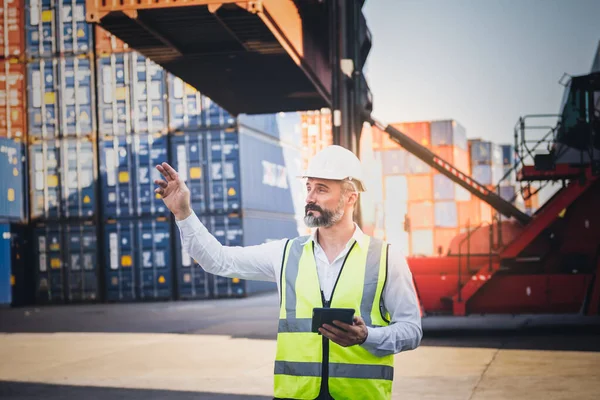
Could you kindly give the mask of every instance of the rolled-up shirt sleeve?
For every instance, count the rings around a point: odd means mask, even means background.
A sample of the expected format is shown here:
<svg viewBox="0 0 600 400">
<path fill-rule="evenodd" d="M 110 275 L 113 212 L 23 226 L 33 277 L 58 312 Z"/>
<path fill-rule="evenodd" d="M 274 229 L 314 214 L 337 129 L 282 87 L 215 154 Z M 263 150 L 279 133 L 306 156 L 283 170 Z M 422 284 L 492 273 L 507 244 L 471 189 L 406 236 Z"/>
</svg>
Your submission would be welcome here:
<svg viewBox="0 0 600 400">
<path fill-rule="evenodd" d="M 391 318 L 390 325 L 383 327 L 368 327 L 368 335 L 366 341 L 361 345 L 373 354 L 380 357 L 405 351 L 416 349 L 420 344 L 422 337 L 422 332 L 420 306 L 414 285 L 413 278 L 405 257 L 397 247 L 389 246 L 387 281 L 383 293 L 383 306 L 389 313 Z"/>
<path fill-rule="evenodd" d="M 265 281 L 278 282 L 283 254 L 287 240 L 285 239 L 254 246 L 239 247 L 223 246 L 204 226 L 194 212 L 189 217 L 176 223 L 180 231 L 181 242 L 183 250 L 208 272 L 217 275 L 226 277 Z"/>
</svg>

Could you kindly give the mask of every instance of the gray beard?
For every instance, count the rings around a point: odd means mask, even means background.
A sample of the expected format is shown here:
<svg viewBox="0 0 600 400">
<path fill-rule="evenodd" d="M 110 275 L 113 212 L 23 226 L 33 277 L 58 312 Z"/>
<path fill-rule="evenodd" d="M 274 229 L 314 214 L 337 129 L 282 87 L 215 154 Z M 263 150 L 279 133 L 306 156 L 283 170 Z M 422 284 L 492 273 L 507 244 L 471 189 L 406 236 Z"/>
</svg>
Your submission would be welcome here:
<svg viewBox="0 0 600 400">
<path fill-rule="evenodd" d="M 320 216 L 317 217 L 313 215 L 310 215 L 311 211 L 310 210 L 304 218 L 305 225 L 310 228 L 316 228 L 321 227 L 328 228 L 338 223 L 342 218 L 344 214 L 343 207 L 343 200 L 340 205 L 335 211 L 323 210 Z"/>
</svg>

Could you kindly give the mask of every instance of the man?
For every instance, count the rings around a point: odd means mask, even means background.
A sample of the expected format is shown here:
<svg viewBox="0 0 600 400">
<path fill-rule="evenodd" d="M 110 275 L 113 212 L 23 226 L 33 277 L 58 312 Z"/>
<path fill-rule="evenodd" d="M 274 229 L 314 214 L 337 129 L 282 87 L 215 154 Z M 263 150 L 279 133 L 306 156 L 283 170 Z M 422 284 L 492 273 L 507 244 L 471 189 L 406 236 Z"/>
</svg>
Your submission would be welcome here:
<svg viewBox="0 0 600 400">
<path fill-rule="evenodd" d="M 156 167 L 166 180 L 156 180 L 157 192 L 175 216 L 184 248 L 207 272 L 227 277 L 277 282 L 280 295 L 280 314 L 275 365 L 275 397 L 294 399 L 341 399 L 345 398 L 376 399 L 391 399 L 393 372 L 393 354 L 414 349 L 420 344 L 422 333 L 419 308 L 411 273 L 401 252 L 380 240 L 366 236 L 352 220 L 353 210 L 365 188 L 361 163 L 353 153 L 339 146 L 328 146 L 313 158 L 304 176 L 307 188 L 305 223 L 316 230 L 309 236 L 246 247 L 224 247 L 206 230 L 190 207 L 190 192 L 175 170 L 165 163 Z M 319 329 L 321 336 L 311 330 L 312 309 L 321 307 L 352 308 L 356 310 L 352 326 L 336 320 L 334 326 L 325 324 Z"/>
</svg>

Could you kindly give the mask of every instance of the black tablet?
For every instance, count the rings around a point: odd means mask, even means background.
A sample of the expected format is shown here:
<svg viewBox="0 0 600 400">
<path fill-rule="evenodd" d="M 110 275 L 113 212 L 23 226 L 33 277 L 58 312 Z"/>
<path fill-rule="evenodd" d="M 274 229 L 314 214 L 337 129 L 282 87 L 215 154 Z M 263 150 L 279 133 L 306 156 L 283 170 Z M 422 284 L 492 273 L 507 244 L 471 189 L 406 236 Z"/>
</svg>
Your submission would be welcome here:
<svg viewBox="0 0 600 400">
<path fill-rule="evenodd" d="M 340 321 L 352 325 L 353 323 L 353 318 L 355 313 L 355 309 L 345 308 L 313 308 L 312 327 L 312 333 L 321 333 L 317 330 L 324 324 L 335 326 L 333 323 L 334 320 Z M 338 327 L 339 329 L 343 329 Z"/>
</svg>

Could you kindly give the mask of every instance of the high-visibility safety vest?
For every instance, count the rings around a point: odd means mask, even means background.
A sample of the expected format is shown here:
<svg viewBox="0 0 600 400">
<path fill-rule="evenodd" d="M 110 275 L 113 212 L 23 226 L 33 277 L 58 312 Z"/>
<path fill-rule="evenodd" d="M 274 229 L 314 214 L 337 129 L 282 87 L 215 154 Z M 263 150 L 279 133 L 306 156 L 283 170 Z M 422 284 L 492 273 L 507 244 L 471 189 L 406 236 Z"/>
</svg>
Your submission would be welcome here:
<svg viewBox="0 0 600 400">
<path fill-rule="evenodd" d="M 320 395 L 322 385 L 334 399 L 391 399 L 393 374 L 393 355 L 377 357 L 359 345 L 343 347 L 311 331 L 313 308 L 325 307 L 340 308 L 354 308 L 357 315 L 363 318 L 367 326 L 378 327 L 389 325 L 389 315 L 384 315 L 381 306 L 381 298 L 387 276 L 387 263 L 388 245 L 382 241 L 368 236 L 361 245 L 355 242 L 345 259 L 331 296 L 330 304 L 325 304 L 321 293 L 314 253 L 314 241 L 307 241 L 308 237 L 300 237 L 287 242 L 284 254 L 280 281 L 281 299 L 274 378 L 275 397 L 282 399 L 315 399 Z"/>
</svg>

